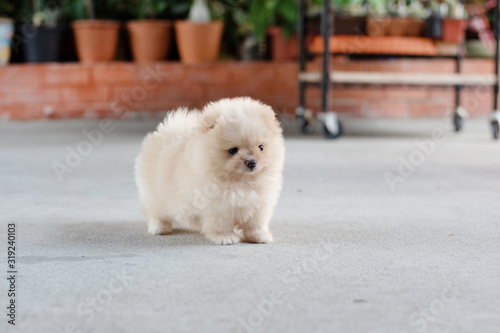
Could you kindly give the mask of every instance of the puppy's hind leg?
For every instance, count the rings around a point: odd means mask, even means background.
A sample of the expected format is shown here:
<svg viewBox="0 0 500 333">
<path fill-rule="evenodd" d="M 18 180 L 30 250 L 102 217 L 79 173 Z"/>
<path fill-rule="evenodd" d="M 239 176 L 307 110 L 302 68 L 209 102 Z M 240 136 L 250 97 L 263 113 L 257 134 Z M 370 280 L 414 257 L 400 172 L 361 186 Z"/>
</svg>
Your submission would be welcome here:
<svg viewBox="0 0 500 333">
<path fill-rule="evenodd" d="M 172 222 L 167 221 L 156 218 L 153 218 L 149 217 L 147 222 L 148 226 L 148 232 L 154 235 L 165 235 L 171 233 L 173 228 L 172 226 Z"/>
</svg>

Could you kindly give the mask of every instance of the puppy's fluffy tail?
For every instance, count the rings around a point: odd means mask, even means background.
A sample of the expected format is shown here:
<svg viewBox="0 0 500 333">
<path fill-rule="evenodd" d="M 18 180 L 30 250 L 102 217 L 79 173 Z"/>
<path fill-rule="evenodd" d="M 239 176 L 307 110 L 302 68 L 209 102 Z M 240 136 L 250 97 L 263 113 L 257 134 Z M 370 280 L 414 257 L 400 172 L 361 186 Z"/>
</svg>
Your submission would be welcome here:
<svg viewBox="0 0 500 333">
<path fill-rule="evenodd" d="M 140 167 L 142 155 L 156 158 L 161 150 L 176 143 L 184 142 L 187 137 L 196 129 L 200 127 L 200 112 L 196 110 L 191 111 L 186 108 L 180 108 L 175 111 L 170 112 L 165 118 L 163 122 L 158 125 L 155 131 L 148 134 L 143 141 L 141 152 L 137 160 L 137 165 Z"/>
<path fill-rule="evenodd" d="M 195 109 L 191 111 L 186 108 L 180 108 L 171 112 L 167 115 L 162 123 L 160 123 L 154 132 L 148 134 L 143 141 L 141 150 L 137 158 L 135 167 L 136 179 L 138 185 L 141 198 L 147 197 L 147 193 L 144 189 L 148 185 L 144 183 L 153 178 L 148 176 L 149 170 L 158 163 L 158 159 L 162 150 L 166 149 L 170 149 L 177 143 L 182 144 L 200 125 L 200 121 L 201 113 Z"/>
<path fill-rule="evenodd" d="M 187 137 L 194 129 L 199 128 L 200 112 L 196 110 L 190 110 L 186 108 L 180 108 L 170 113 L 168 113 L 163 122 L 159 124 L 154 134 L 160 136 L 163 140 L 170 141 L 181 140 Z"/>
</svg>

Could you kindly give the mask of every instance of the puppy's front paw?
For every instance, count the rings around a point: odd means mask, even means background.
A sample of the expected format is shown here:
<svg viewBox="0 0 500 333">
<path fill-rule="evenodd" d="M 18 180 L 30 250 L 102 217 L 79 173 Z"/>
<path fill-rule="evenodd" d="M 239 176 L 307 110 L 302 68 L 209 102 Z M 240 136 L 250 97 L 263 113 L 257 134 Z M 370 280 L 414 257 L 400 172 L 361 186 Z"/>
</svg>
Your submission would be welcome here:
<svg viewBox="0 0 500 333">
<path fill-rule="evenodd" d="M 215 243 L 219 245 L 231 245 L 239 243 L 241 241 L 239 237 L 235 234 L 233 233 L 234 234 L 214 235 L 209 235 L 208 238 L 212 240 Z"/>
<path fill-rule="evenodd" d="M 172 224 L 170 223 L 162 222 L 158 222 L 156 223 L 149 223 L 148 226 L 148 232 L 154 235 L 164 235 L 168 234 L 172 232 Z"/>
<path fill-rule="evenodd" d="M 273 237 L 271 233 L 269 232 L 265 232 L 261 233 L 254 233 L 245 235 L 245 241 L 252 243 L 257 243 L 262 244 L 269 243 L 273 242 Z"/>
</svg>

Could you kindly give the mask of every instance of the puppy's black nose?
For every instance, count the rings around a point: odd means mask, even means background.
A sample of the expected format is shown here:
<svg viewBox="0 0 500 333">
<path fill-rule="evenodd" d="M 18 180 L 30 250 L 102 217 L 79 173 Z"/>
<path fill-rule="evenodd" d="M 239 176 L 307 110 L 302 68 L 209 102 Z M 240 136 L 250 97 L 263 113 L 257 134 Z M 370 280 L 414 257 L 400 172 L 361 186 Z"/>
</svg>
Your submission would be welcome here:
<svg viewBox="0 0 500 333">
<path fill-rule="evenodd" d="M 247 160 L 245 163 L 247 167 L 251 170 L 253 170 L 256 166 L 257 162 L 254 160 Z"/>
</svg>

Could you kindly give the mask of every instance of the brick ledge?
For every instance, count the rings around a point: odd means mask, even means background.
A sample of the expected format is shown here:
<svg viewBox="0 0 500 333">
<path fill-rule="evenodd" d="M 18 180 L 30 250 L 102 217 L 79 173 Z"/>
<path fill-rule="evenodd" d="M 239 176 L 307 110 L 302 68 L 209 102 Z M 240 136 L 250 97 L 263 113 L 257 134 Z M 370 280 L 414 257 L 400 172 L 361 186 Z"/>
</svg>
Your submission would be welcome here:
<svg viewBox="0 0 500 333">
<path fill-rule="evenodd" d="M 50 118 L 101 117 L 121 117 L 129 112 L 142 111 L 164 111 L 183 106 L 199 108 L 211 100 L 244 95 L 257 98 L 270 105 L 278 112 L 293 114 L 298 100 L 297 77 L 298 65 L 294 62 L 221 62 L 199 65 L 185 65 L 178 62 L 167 62 L 144 64 L 115 62 L 89 65 L 76 63 L 12 65 L 0 68 L 0 118 L 18 120 Z M 362 117 L 441 117 L 453 107 L 454 93 L 451 87 L 433 88 L 427 87 L 381 86 L 336 85 L 329 95 L 332 110 Z M 364 71 L 428 72 L 454 72 L 454 61 L 450 59 L 401 59 L 349 61 L 342 57 L 335 57 L 332 66 L 341 70 Z M 463 91 L 463 104 L 473 116 L 487 115 L 491 110 L 492 104 L 491 89 L 486 87 L 471 87 Z M 463 64 L 464 73 L 491 73 L 494 65 L 492 59 L 466 59 Z M 320 91 L 311 87 L 307 92 L 308 107 L 320 109 Z M 315 61 L 308 64 L 309 70 L 319 70 L 319 62 Z"/>
</svg>

